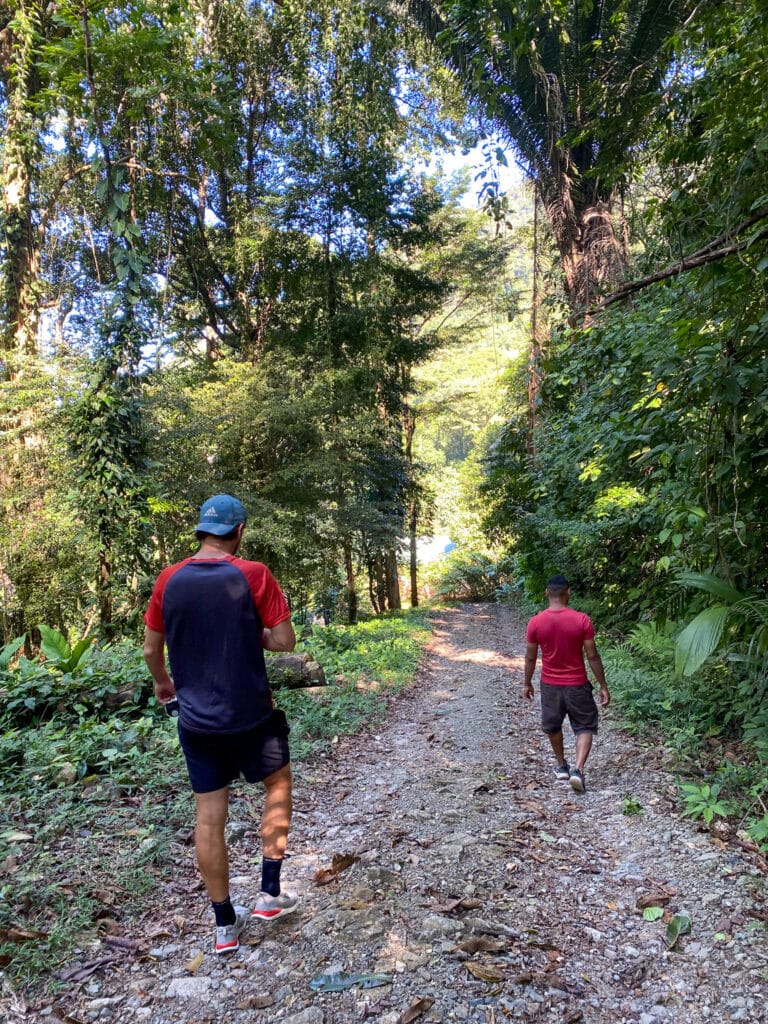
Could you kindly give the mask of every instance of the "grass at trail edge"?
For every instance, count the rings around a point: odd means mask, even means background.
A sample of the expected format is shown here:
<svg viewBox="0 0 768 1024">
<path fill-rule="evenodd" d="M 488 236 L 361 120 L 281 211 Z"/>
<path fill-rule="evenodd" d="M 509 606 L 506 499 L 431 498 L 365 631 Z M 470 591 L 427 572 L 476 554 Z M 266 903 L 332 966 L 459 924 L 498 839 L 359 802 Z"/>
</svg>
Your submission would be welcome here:
<svg viewBox="0 0 768 1024">
<path fill-rule="evenodd" d="M 122 683 L 130 665 L 139 681 L 135 700 L 105 714 L 103 700 L 93 707 L 87 696 L 51 703 L 58 693 L 74 689 L 71 679 L 43 679 L 26 668 L 24 680 L 7 675 L 2 679 L 5 701 L 30 713 L 24 726 L 6 710 L 0 719 L 0 968 L 6 984 L 32 1001 L 46 998 L 66 984 L 65 969 L 104 956 L 100 938 L 115 933 L 142 941 L 158 905 L 180 899 L 197 883 L 192 844 L 194 809 L 174 723 L 155 704 L 149 680 L 135 645 L 121 644 L 111 660 Z M 305 763 L 333 746 L 334 738 L 370 729 L 383 717 L 393 697 L 413 682 L 430 629 L 424 612 L 404 612 L 355 625 L 317 628 L 298 645 L 322 664 L 329 684 L 320 695 L 282 689 L 275 692 L 275 703 L 286 711 L 291 727 L 291 749 L 297 775 Z M 234 786 L 232 812 L 258 835 L 262 788 Z M 78 681 L 81 691 L 94 682 L 93 674 Z"/>
</svg>

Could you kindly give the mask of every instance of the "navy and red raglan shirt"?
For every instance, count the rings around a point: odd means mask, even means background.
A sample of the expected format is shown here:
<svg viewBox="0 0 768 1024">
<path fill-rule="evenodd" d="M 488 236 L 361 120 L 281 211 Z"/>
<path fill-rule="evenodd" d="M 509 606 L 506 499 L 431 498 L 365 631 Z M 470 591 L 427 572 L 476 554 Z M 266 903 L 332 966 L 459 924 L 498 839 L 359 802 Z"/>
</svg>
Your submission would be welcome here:
<svg viewBox="0 0 768 1024">
<path fill-rule="evenodd" d="M 272 628 L 290 617 L 290 610 L 277 582 L 265 565 L 233 556 L 214 559 L 188 558 L 163 570 L 157 578 L 145 617 L 147 627 L 165 635 L 171 674 L 179 701 L 180 723 L 186 729 L 206 733 L 232 733 L 246 731 L 266 721 L 274 709 L 267 678 L 262 641 L 263 627 Z"/>
</svg>

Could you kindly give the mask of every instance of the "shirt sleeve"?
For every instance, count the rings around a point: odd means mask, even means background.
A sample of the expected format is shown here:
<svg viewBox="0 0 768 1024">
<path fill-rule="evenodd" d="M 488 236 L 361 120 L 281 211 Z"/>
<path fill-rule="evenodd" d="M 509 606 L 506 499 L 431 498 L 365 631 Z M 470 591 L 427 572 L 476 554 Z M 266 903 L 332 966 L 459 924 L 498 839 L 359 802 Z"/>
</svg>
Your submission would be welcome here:
<svg viewBox="0 0 768 1024">
<path fill-rule="evenodd" d="M 538 644 L 538 641 L 536 633 L 536 621 L 534 616 L 529 622 L 526 631 L 526 643 L 531 643 Z"/>
<path fill-rule="evenodd" d="M 287 602 L 274 576 L 266 566 L 261 563 L 238 560 L 238 566 L 247 578 L 253 597 L 255 605 L 262 623 L 267 628 L 271 628 L 290 618 L 291 613 Z"/>
<path fill-rule="evenodd" d="M 583 636 L 584 640 L 590 640 L 595 638 L 595 630 L 591 619 L 585 614 L 583 617 Z"/>
<path fill-rule="evenodd" d="M 159 633 L 164 633 L 164 625 L 162 613 L 162 598 L 165 582 L 162 574 L 156 580 L 150 600 L 144 618 L 145 623 L 148 628 Z"/>
</svg>

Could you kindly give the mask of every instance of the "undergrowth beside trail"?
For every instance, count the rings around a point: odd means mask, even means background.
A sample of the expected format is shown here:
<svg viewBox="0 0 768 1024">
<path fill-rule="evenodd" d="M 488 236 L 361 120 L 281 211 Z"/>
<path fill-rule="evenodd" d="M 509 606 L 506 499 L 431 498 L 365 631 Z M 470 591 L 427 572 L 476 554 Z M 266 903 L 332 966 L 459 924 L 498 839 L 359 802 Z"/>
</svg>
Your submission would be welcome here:
<svg viewBox="0 0 768 1024">
<path fill-rule="evenodd" d="M 156 908 L 181 898 L 197 884 L 192 853 L 193 802 L 174 724 L 155 703 L 149 678 L 136 645 L 121 643 L 97 652 L 75 672 L 61 672 L 52 665 L 24 659 L 0 674 L 3 703 L 0 727 L 0 968 L 13 989 L 34 997 L 53 992 L 63 984 L 62 971 L 71 963 L 88 963 L 97 937 L 120 933 L 141 941 L 147 928 L 139 919 L 158 924 Z M 391 698 L 412 682 L 429 632 L 426 614 L 405 612 L 356 625 L 316 628 L 299 644 L 323 665 L 330 685 L 319 695 L 287 690 L 275 691 L 275 703 L 287 712 L 291 727 L 291 749 L 297 775 L 302 763 L 331 748 L 334 738 L 368 729 L 383 717 Z M 233 812 L 258 839 L 261 787 L 233 787 Z"/>
<path fill-rule="evenodd" d="M 694 675 L 687 678 L 674 673 L 674 624 L 661 629 L 649 623 L 636 627 L 624 642 L 601 648 L 606 672 L 613 699 L 611 712 L 630 733 L 663 744 L 678 775 L 682 813 L 756 843 L 764 850 L 768 850 L 768 707 L 757 691 L 755 678 L 739 671 L 740 664 L 712 659 Z"/>
</svg>

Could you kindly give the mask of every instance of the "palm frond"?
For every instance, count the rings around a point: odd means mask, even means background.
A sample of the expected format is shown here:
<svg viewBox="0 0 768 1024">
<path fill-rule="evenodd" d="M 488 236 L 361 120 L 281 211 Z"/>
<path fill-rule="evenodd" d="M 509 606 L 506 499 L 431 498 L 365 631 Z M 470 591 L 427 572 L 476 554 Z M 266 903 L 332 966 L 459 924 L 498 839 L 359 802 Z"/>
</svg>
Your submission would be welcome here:
<svg viewBox="0 0 768 1024">
<path fill-rule="evenodd" d="M 720 578 L 709 573 L 683 572 L 673 581 L 677 584 L 686 587 L 701 590 L 732 606 L 742 600 L 745 595 Z"/>
<path fill-rule="evenodd" d="M 693 674 L 715 650 L 720 642 L 730 611 L 726 605 L 712 605 L 698 614 L 685 628 L 678 637 L 675 650 L 675 670 L 677 674 L 687 676 Z"/>
</svg>

